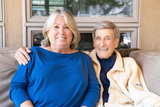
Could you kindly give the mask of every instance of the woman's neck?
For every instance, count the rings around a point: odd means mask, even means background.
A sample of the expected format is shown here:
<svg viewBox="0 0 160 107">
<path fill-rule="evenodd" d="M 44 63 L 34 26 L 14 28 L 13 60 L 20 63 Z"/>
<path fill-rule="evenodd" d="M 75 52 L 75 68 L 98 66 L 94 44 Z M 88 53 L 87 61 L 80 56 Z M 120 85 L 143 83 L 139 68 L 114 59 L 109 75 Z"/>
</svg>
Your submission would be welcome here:
<svg viewBox="0 0 160 107">
<path fill-rule="evenodd" d="M 70 47 L 59 47 L 50 46 L 46 47 L 41 47 L 44 48 L 50 51 L 58 53 L 67 54 L 78 52 L 78 50 L 69 48 Z"/>
</svg>

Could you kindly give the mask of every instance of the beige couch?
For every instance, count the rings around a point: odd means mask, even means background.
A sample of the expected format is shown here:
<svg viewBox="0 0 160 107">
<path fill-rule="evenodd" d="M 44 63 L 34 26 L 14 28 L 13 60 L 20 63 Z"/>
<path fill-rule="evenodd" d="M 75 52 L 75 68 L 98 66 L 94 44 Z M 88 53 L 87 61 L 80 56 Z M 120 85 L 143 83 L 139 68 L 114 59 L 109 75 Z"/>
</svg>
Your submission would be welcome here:
<svg viewBox="0 0 160 107">
<path fill-rule="evenodd" d="M 16 71 L 18 66 L 18 63 L 14 57 L 14 55 L 16 51 L 19 48 L 0 48 L 0 107 L 14 107 L 14 103 L 9 99 L 9 93 L 10 81 L 12 77 Z"/>
<path fill-rule="evenodd" d="M 160 95 L 160 52 L 153 52 L 140 50 L 136 51 L 133 51 L 138 49 L 128 49 L 130 50 L 124 49 L 119 49 L 121 50 L 117 50 L 123 55 L 121 56 L 129 56 L 129 52 L 130 53 L 130 57 L 134 58 L 142 70 L 144 77 L 146 83 L 150 91 L 151 91 L 159 95 Z M 9 99 L 9 91 L 10 81 L 12 77 L 16 71 L 18 66 L 18 63 L 14 57 L 14 55 L 16 51 L 18 48 L 11 48 L 5 47 L 7 48 L 0 48 L 0 107 L 14 107 L 14 103 Z"/>
</svg>

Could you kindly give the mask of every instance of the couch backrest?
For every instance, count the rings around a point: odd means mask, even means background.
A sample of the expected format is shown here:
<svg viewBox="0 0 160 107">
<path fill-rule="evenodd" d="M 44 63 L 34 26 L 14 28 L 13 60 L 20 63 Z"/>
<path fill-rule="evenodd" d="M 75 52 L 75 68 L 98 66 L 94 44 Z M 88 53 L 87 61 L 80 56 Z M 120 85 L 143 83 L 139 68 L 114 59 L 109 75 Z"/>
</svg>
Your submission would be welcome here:
<svg viewBox="0 0 160 107">
<path fill-rule="evenodd" d="M 149 90 L 160 96 L 160 52 L 147 51 L 141 50 L 137 50 L 139 51 L 133 51 L 130 53 L 130 57 L 134 58 L 137 63 L 141 69 L 144 77 L 144 79 Z"/>
<path fill-rule="evenodd" d="M 4 48 L 0 48 L 0 107 L 14 107 L 14 103 L 9 99 L 9 94 L 10 82 L 12 77 L 16 71 L 18 66 L 18 63 L 14 57 L 14 55 L 16 51 L 19 48 L 6 47 Z"/>
</svg>

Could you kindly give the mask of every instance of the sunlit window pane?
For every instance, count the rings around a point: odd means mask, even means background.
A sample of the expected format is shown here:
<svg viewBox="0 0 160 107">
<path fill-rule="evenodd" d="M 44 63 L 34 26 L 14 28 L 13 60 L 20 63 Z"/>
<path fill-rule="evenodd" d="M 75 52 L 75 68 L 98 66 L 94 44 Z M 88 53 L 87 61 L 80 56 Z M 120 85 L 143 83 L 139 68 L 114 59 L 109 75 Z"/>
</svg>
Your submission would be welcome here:
<svg viewBox="0 0 160 107">
<path fill-rule="evenodd" d="M 131 48 L 131 33 L 120 33 L 120 38 L 118 48 Z"/>
<path fill-rule="evenodd" d="M 64 5 L 64 0 L 49 0 L 49 5 Z"/>
<path fill-rule="evenodd" d="M 63 7 L 55 7 L 53 6 L 49 8 L 49 14 L 51 14 L 54 10 L 58 9 L 63 10 L 65 8 Z"/>
<path fill-rule="evenodd" d="M 32 0 L 32 5 L 44 5 L 45 4 L 45 0 Z"/>
<path fill-rule="evenodd" d="M 70 11 L 73 15 L 75 17 L 132 17 L 133 15 L 133 0 L 32 0 L 32 15 L 35 16 L 37 15 L 42 16 L 47 16 L 53 12 L 54 10 L 59 9 L 64 9 Z"/>
</svg>

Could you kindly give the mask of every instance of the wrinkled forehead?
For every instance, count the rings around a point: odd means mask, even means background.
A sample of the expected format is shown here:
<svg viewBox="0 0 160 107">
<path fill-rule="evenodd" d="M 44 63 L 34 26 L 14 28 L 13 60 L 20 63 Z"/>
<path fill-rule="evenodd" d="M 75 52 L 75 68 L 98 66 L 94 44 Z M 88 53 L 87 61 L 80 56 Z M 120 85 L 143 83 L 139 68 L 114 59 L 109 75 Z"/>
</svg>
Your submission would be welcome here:
<svg viewBox="0 0 160 107">
<path fill-rule="evenodd" d="M 95 37 L 98 37 L 96 36 L 101 37 L 113 37 L 114 39 L 114 30 L 112 29 L 99 29 L 95 31 Z"/>
</svg>

